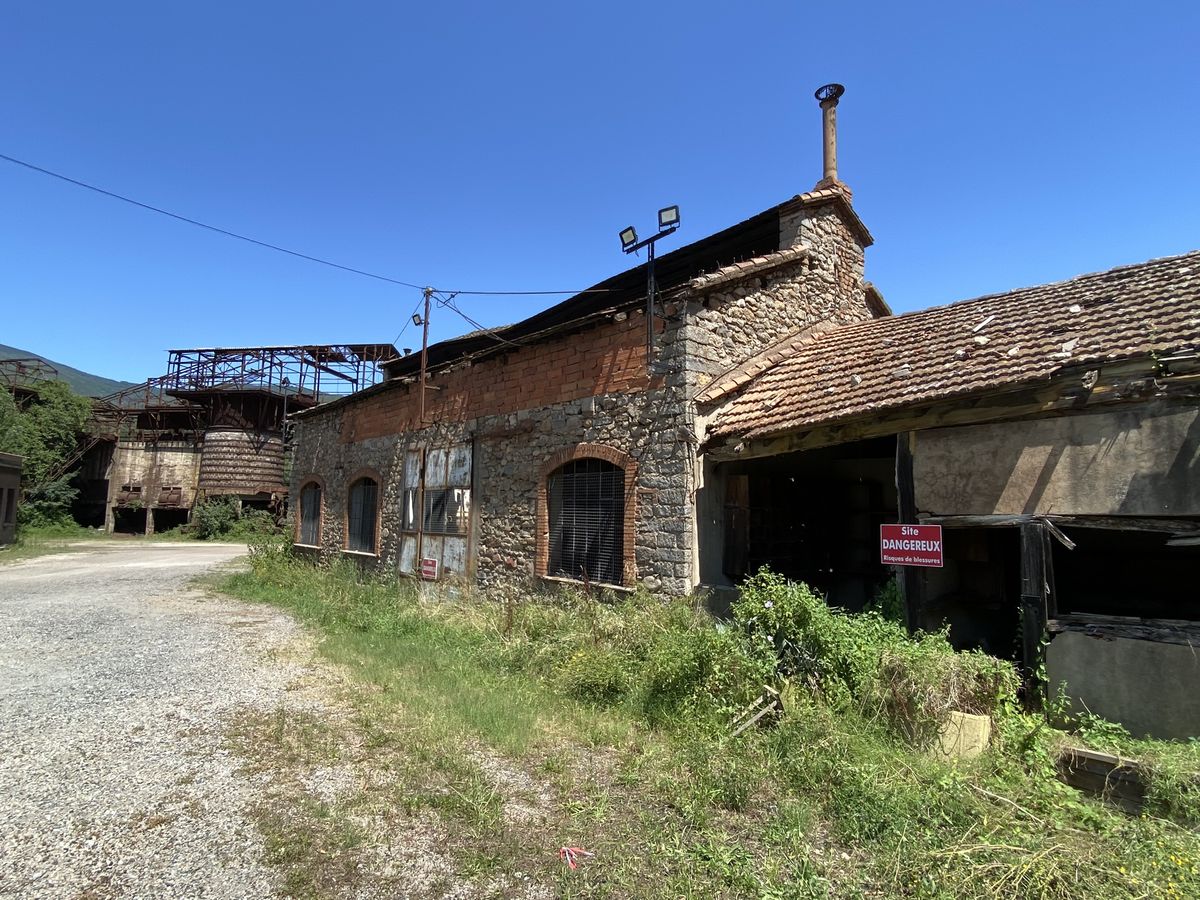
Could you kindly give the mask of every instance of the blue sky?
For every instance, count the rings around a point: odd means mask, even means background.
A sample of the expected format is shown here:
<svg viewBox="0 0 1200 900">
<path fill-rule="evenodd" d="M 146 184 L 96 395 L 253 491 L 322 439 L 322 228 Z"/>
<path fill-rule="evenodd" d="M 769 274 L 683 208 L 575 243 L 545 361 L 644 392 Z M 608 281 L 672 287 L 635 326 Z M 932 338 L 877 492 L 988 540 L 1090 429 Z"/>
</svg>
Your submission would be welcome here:
<svg viewBox="0 0 1200 900">
<path fill-rule="evenodd" d="M 8 3 L 0 20 L 0 152 L 213 224 L 358 268 L 444 289 L 549 290 L 583 288 L 627 266 L 615 233 L 627 223 L 649 230 L 659 206 L 678 202 L 684 215 L 679 244 L 702 237 L 812 187 L 820 175 L 820 116 L 811 91 L 829 80 L 848 86 L 839 111 L 839 169 L 877 243 L 868 251 L 867 274 L 898 312 L 1200 248 L 1200 7 L 1192 3 L 707 3 L 231 3 Z M 0 162 L 0 340 L 106 376 L 137 380 L 159 373 L 171 347 L 393 340 L 420 299 L 418 292 L 327 269 L 193 228 Z M 553 302 L 547 298 L 462 298 L 463 309 L 487 325 L 513 321 Z M 444 309 L 432 322 L 435 340 L 471 329 Z M 411 325 L 400 344 L 420 345 Z"/>
</svg>

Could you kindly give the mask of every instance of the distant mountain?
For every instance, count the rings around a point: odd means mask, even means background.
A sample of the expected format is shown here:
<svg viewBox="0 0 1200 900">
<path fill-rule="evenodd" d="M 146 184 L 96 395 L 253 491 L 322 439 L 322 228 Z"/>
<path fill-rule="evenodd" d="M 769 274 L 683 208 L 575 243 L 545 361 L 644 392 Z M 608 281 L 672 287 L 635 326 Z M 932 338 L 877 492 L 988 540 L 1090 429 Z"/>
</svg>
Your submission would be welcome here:
<svg viewBox="0 0 1200 900">
<path fill-rule="evenodd" d="M 0 344 L 0 360 L 18 358 L 36 358 L 54 367 L 58 372 L 60 380 L 64 381 L 78 394 L 90 397 L 104 396 L 134 385 L 129 382 L 110 379 L 82 371 L 31 352 Z"/>
</svg>

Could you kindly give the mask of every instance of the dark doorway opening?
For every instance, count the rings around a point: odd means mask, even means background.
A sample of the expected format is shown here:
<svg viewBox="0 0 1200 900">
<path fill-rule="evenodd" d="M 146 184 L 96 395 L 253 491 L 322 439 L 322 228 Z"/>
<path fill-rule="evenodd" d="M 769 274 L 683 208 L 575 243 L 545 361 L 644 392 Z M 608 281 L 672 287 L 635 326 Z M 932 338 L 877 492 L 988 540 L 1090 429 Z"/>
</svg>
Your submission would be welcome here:
<svg viewBox="0 0 1200 900">
<path fill-rule="evenodd" d="M 146 529 L 147 511 L 144 507 L 135 509 L 124 507 L 114 507 L 114 532 L 125 534 L 144 534 Z"/>
<path fill-rule="evenodd" d="M 709 488 L 720 490 L 724 500 L 720 515 L 723 528 L 721 571 L 728 584 L 735 584 L 765 565 L 788 578 L 803 582 L 826 595 L 829 602 L 852 611 L 860 610 L 872 600 L 880 587 L 892 577 L 892 570 L 879 562 L 879 525 L 897 521 L 895 478 L 895 438 L 890 436 L 808 451 L 720 465 Z"/>
<path fill-rule="evenodd" d="M 153 510 L 154 532 L 161 533 L 185 525 L 188 520 L 188 510 L 177 508 L 157 508 Z"/>
<path fill-rule="evenodd" d="M 1020 529 L 1016 527 L 993 527 L 973 528 L 947 527 L 943 530 L 944 567 L 924 569 L 924 601 L 919 623 L 923 630 L 936 630 L 949 625 L 949 640 L 959 650 L 979 649 L 999 658 L 1020 661 L 1022 650 L 1020 639 L 1020 598 L 1021 546 Z"/>
</svg>

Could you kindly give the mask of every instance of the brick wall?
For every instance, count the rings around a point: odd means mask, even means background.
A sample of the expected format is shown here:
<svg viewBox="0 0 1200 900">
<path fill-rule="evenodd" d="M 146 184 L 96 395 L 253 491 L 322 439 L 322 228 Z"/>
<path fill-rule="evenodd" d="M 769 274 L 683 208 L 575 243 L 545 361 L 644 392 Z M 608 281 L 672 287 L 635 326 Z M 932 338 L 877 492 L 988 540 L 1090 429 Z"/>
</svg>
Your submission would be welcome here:
<svg viewBox="0 0 1200 900">
<path fill-rule="evenodd" d="M 481 416 L 554 405 L 585 397 L 645 390 L 648 385 L 645 362 L 645 319 L 637 313 L 552 340 L 520 348 L 431 376 L 426 398 L 425 422 L 465 422 Z M 416 430 L 419 426 L 419 391 L 415 385 L 395 385 L 355 403 L 344 415 L 341 441 L 350 442 Z"/>
<path fill-rule="evenodd" d="M 399 530 L 405 452 L 409 447 L 472 443 L 474 469 L 472 506 L 475 577 L 484 583 L 545 573 L 544 550 L 549 526 L 544 513 L 545 478 L 554 462 L 593 453 L 622 465 L 627 475 L 626 582 L 640 581 L 655 590 L 684 594 L 697 585 L 696 499 L 702 486 L 697 462 L 698 440 L 693 396 L 708 381 L 785 336 L 820 321 L 849 321 L 869 316 L 862 278 L 863 246 L 832 205 L 805 208 L 781 219 L 781 247 L 802 244 L 811 250 L 806 258 L 677 302 L 659 326 L 653 376 L 646 366 L 644 316 L 638 312 L 619 314 L 596 325 L 432 375 L 426 400 L 426 427 L 420 427 L 418 387 L 396 383 L 297 421 L 292 482 L 293 496 L 311 475 L 325 483 L 321 552 L 331 556 L 342 548 L 346 497 L 351 473 L 368 466 L 378 470 L 381 480 L 379 568 L 397 570 L 401 537 Z"/>
</svg>

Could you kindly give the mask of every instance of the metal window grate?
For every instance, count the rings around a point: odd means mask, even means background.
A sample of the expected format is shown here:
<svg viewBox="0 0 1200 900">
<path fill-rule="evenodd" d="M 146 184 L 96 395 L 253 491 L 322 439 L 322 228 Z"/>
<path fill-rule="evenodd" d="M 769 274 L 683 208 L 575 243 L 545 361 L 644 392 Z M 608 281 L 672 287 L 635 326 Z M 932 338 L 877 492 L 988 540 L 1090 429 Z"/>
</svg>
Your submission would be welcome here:
<svg viewBox="0 0 1200 900">
<path fill-rule="evenodd" d="M 320 485 L 314 484 L 309 484 L 302 489 L 301 494 L 300 512 L 301 516 L 300 543 L 310 545 L 317 545 L 320 539 L 319 532 L 321 493 Z"/>
<path fill-rule="evenodd" d="M 618 585 L 623 582 L 624 470 L 600 459 L 581 459 L 566 464 L 551 474 L 548 480 L 549 552 L 548 570 L 551 575 Z"/>
<path fill-rule="evenodd" d="M 469 489 L 459 488 L 426 488 L 424 492 L 424 507 L 423 532 L 434 534 L 461 535 L 467 533 L 469 517 Z"/>
<path fill-rule="evenodd" d="M 377 499 L 377 483 L 371 479 L 363 478 L 353 484 L 350 490 L 348 550 L 375 553 Z"/>
</svg>

